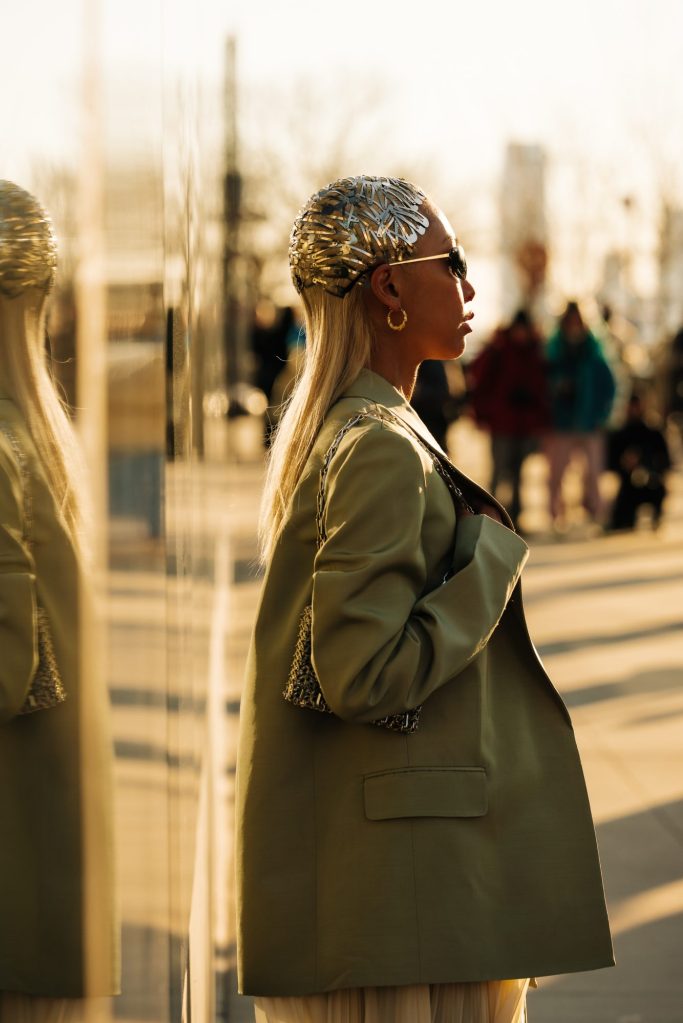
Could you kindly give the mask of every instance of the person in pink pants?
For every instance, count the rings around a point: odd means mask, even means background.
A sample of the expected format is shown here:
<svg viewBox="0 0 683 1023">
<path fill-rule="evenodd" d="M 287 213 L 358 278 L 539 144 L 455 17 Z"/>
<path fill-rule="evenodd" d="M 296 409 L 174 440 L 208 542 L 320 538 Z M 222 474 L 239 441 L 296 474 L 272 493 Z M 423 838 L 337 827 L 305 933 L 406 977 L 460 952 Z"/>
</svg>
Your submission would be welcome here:
<svg viewBox="0 0 683 1023">
<path fill-rule="evenodd" d="M 549 463 L 549 496 L 550 512 L 554 526 L 563 524 L 565 516 L 562 488 L 565 473 L 574 453 L 580 453 L 584 463 L 582 503 L 591 520 L 601 523 L 604 510 L 599 483 L 605 460 L 605 443 L 603 429 L 611 410 L 615 394 L 615 380 L 599 341 L 586 326 L 577 303 L 569 302 L 547 347 L 548 373 L 552 426 L 546 440 L 546 452 Z"/>
</svg>

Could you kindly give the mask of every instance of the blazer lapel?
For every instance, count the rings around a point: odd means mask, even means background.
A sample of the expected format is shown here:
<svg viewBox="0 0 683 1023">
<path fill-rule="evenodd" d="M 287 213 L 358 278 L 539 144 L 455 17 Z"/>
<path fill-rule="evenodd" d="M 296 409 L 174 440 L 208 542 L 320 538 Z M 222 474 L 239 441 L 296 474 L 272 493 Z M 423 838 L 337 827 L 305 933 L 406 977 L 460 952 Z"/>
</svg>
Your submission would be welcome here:
<svg viewBox="0 0 683 1023">
<path fill-rule="evenodd" d="M 408 425 L 420 438 L 428 448 L 441 458 L 452 474 L 457 484 L 466 496 L 473 493 L 482 502 L 492 505 L 499 513 L 505 525 L 514 530 L 514 526 L 507 510 L 484 488 L 470 478 L 452 462 L 448 455 L 437 442 L 420 418 L 408 404 L 392 409 L 395 415 Z"/>
<path fill-rule="evenodd" d="M 512 521 L 507 511 L 491 494 L 456 467 L 414 410 L 397 389 L 384 378 L 365 368 L 350 386 L 344 391 L 343 398 L 357 398 L 386 407 L 413 432 L 418 435 L 422 442 L 447 465 L 457 484 L 464 493 L 473 495 L 480 502 L 492 505 L 499 513 L 504 524 L 514 530 Z"/>
</svg>

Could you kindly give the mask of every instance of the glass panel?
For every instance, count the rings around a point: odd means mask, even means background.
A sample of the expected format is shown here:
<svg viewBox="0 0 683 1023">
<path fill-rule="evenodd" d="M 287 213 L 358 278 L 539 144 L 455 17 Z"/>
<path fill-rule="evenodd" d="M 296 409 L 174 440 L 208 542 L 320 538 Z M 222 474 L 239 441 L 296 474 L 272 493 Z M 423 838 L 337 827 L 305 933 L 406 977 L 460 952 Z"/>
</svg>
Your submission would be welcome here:
<svg viewBox="0 0 683 1023">
<path fill-rule="evenodd" d="M 212 31 L 212 5 L 165 0 L 150 4 L 66 1 L 57 8 L 15 5 L 9 14 L 10 36 L 23 44 L 8 48 L 0 71 L 3 94 L 13 98 L 0 109 L 0 130 L 13 144 L 0 156 L 0 174 L 36 192 L 52 212 L 60 242 L 60 275 L 51 301 L 49 325 L 55 375 L 75 416 L 93 482 L 92 569 L 81 615 L 82 673 L 90 701 L 82 718 L 82 774 L 88 787 L 105 744 L 94 727 L 95 716 L 108 719 L 113 739 L 115 799 L 97 808 L 114 819 L 122 932 L 122 994 L 111 1003 L 111 1015 L 122 1020 L 213 1019 L 215 997 L 213 896 L 218 867 L 213 853 L 219 833 L 213 817 L 218 775 L 222 773 L 223 670 L 229 599 L 227 546 L 215 538 L 224 524 L 224 477 L 216 463 L 204 463 L 205 448 L 224 454 L 226 397 L 221 315 L 222 205 L 217 34 Z M 95 840 L 108 836 L 101 817 L 89 815 L 83 838 L 90 891 L 88 922 L 95 930 L 113 888 L 100 868 L 108 861 Z M 109 706 L 96 706 L 97 680 L 109 687 Z M 30 85 L 22 63 L 30 40 L 32 57 Z"/>
</svg>

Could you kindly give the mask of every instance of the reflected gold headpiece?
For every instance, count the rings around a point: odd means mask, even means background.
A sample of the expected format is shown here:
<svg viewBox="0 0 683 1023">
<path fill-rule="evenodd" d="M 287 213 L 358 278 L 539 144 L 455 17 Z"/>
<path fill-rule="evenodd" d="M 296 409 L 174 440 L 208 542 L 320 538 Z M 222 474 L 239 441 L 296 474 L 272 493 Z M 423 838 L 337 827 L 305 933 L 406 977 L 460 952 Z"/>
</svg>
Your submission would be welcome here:
<svg viewBox="0 0 683 1023">
<path fill-rule="evenodd" d="M 419 209 L 427 196 L 414 185 L 402 179 L 362 175 L 337 180 L 312 196 L 297 216 L 291 233 L 289 253 L 290 266 L 295 287 L 300 294 L 307 287 L 319 285 L 330 294 L 341 297 L 348 293 L 365 272 L 384 261 L 400 260 L 410 253 L 417 240 L 429 228 L 429 220 Z"/>
<path fill-rule="evenodd" d="M 55 280 L 57 261 L 57 242 L 49 215 L 35 197 L 10 181 L 0 179 L 0 292 L 10 298 L 16 298 L 29 288 L 40 288 L 48 292 Z"/>
</svg>

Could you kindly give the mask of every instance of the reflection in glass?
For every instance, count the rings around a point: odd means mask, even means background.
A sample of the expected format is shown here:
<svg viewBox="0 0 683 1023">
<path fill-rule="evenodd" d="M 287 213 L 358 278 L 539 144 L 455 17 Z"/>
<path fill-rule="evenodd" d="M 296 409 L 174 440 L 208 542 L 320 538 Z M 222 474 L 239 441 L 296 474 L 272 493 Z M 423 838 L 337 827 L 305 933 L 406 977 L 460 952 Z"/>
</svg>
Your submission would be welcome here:
<svg viewBox="0 0 683 1023">
<path fill-rule="evenodd" d="M 210 34 L 211 4 L 190 5 L 171 0 L 136 7 L 66 0 L 57 10 L 44 10 L 31 84 L 0 112 L 3 137 L 13 139 L 12 156 L 0 155 L 0 177 L 20 172 L 51 208 L 60 242 L 60 268 L 47 319 L 54 378 L 80 434 L 91 481 L 90 567 L 80 593 L 80 670 L 90 699 L 80 745 L 81 759 L 95 765 L 110 747 L 92 722 L 109 715 L 114 753 L 114 833 L 121 932 L 122 993 L 110 1005 L 116 1019 L 178 1020 L 192 1009 L 194 1019 L 211 1020 L 215 1003 L 213 895 L 217 828 L 214 819 L 222 719 L 221 693 L 228 563 L 225 546 L 215 546 L 221 515 L 215 472 L 204 461 L 206 412 L 212 445 L 223 451 L 225 370 L 221 321 L 222 194 L 217 89 L 207 72 L 211 46 L 221 46 Z M 83 802 L 89 809 L 81 838 L 86 881 L 85 920 L 91 937 L 107 922 L 109 899 L 106 812 L 112 801 L 94 799 L 98 770 L 85 775 Z M 16 9 L 17 38 L 36 37 L 29 13 Z M 96 978 L 106 955 L 85 964 L 93 985 Z"/>
<path fill-rule="evenodd" d="M 76 438 L 51 376 L 44 339 L 46 306 L 56 267 L 56 243 L 48 214 L 30 194 L 10 182 L 0 181 L 0 596 L 1 663 L 0 668 L 0 773 L 4 780 L 0 804 L 4 830 L 0 851 L 0 869 L 5 882 L 0 909 L 4 925 L 0 930 L 0 1019 L 21 1019 L 40 1011 L 71 1014 L 85 997 L 115 994 L 118 985 L 112 854 L 111 748 L 108 737 L 108 710 L 100 680 L 83 672 L 80 653 L 83 625 L 89 619 L 87 580 L 91 565 L 89 545 L 82 529 L 87 519 L 87 486 Z M 97 864 L 97 914 L 90 913 L 91 857 Z"/>
</svg>

